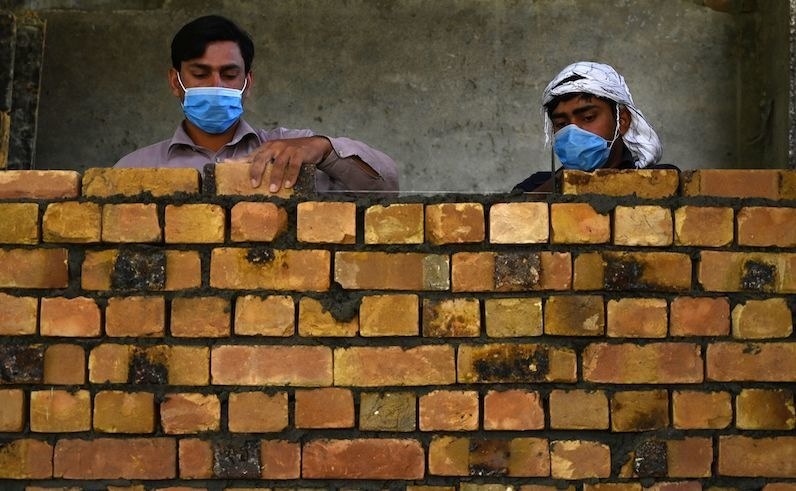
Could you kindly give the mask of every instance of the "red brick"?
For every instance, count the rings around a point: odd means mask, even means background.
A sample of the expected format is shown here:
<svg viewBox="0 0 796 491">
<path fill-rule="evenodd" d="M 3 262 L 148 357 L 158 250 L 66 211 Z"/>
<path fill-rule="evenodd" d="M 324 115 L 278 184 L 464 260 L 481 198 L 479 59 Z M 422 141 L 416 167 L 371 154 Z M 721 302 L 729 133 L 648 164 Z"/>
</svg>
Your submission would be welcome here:
<svg viewBox="0 0 796 491">
<path fill-rule="evenodd" d="M 737 304 L 732 311 L 732 332 L 734 337 L 749 339 L 784 338 L 791 336 L 793 329 L 793 314 L 785 298 L 771 298 L 763 300 L 748 300 L 744 303 Z"/>
<path fill-rule="evenodd" d="M 796 254 L 786 253 L 744 253 L 724 251 L 704 251 L 700 252 L 701 257 L 698 268 L 698 278 L 704 289 L 708 291 L 757 291 L 796 292 Z"/>
<path fill-rule="evenodd" d="M 683 206 L 676 209 L 674 213 L 674 244 L 679 245 L 685 245 L 715 247 L 723 247 L 731 244 L 734 236 L 734 213 L 733 208 L 692 206 Z M 711 224 L 707 228 L 705 224 Z"/>
<path fill-rule="evenodd" d="M 166 280 L 164 290 L 171 291 L 201 287 L 202 282 L 201 277 L 201 259 L 197 251 L 188 251 L 166 250 Z"/>
<path fill-rule="evenodd" d="M 609 420 L 608 399 L 603 391 L 569 390 L 552 390 L 549 397 L 550 419 L 550 426 L 554 429 L 573 429 L 577 430 L 600 429 L 607 429 Z"/>
<path fill-rule="evenodd" d="M 419 300 L 417 295 L 411 294 L 396 294 L 394 295 L 371 295 L 363 297 L 360 306 L 359 315 L 361 336 L 366 337 L 395 336 L 417 336 L 419 332 Z"/>
<path fill-rule="evenodd" d="M 667 476 L 675 478 L 706 478 L 711 477 L 711 468 L 713 460 L 713 446 L 711 438 L 705 438 L 691 437 L 680 440 L 669 440 L 666 442 L 667 454 Z"/>
<path fill-rule="evenodd" d="M 263 440 L 260 447 L 261 463 L 262 468 L 261 473 L 261 477 L 265 479 L 296 479 L 300 477 L 301 473 L 301 447 L 299 443 L 286 441 L 274 440 Z"/>
<path fill-rule="evenodd" d="M 674 427 L 681 429 L 722 429 L 729 426 L 732 420 L 733 413 L 731 399 L 731 395 L 727 392 L 674 391 L 672 397 L 672 410 Z"/>
<path fill-rule="evenodd" d="M 410 480 L 423 478 L 425 473 L 425 457 L 423 446 L 417 440 L 395 439 L 355 439 L 351 440 L 314 440 L 304 444 L 302 464 L 302 477 L 309 479 L 397 479 Z"/>
<path fill-rule="evenodd" d="M 135 296 L 131 297 L 114 297 L 109 299 L 106 309 L 105 330 L 107 336 L 124 337 L 162 337 L 165 329 L 165 300 L 161 297 L 150 297 Z"/>
<path fill-rule="evenodd" d="M 212 250 L 210 276 L 210 287 L 222 289 L 261 289 L 311 291 L 325 291 L 329 289 L 330 281 L 331 255 L 329 251 L 321 250 L 282 250 L 234 248 L 216 248 Z"/>
<path fill-rule="evenodd" d="M 350 390 L 335 387 L 310 390 L 296 390 L 295 395 L 295 428 L 352 428 L 354 424 L 354 407 L 353 396 Z"/>
<path fill-rule="evenodd" d="M 793 170 L 786 170 L 780 170 L 780 199 L 785 200 L 796 200 L 796 172 Z"/>
<path fill-rule="evenodd" d="M 670 197 L 676 194 L 679 183 L 679 176 L 677 171 L 671 170 L 655 170 L 649 169 L 631 170 L 599 169 L 592 172 L 565 170 L 563 175 L 562 192 L 566 194 L 596 194 L 614 196 L 636 195 L 640 198 L 656 199 Z"/>
<path fill-rule="evenodd" d="M 457 366 L 458 383 L 516 383 L 539 382 L 572 382 L 576 381 L 577 363 L 575 351 L 569 348 L 538 344 L 488 344 L 479 346 L 463 345 L 458 346 Z"/>
<path fill-rule="evenodd" d="M 479 400 L 478 393 L 474 391 L 459 391 L 437 390 L 419 397 L 419 426 L 421 431 L 473 431 L 478 429 L 479 413 Z"/>
<path fill-rule="evenodd" d="M 624 298 L 617 300 L 611 300 L 607 302 L 607 337 L 661 338 L 667 337 L 667 303 L 665 299 L 651 298 Z"/>
<path fill-rule="evenodd" d="M 34 297 L 20 297 L 8 295 L 0 292 L 0 336 L 8 336 L 31 335 L 36 333 L 38 309 L 38 299 Z"/>
<path fill-rule="evenodd" d="M 0 249 L 0 288 L 32 288 L 45 289 L 66 288 L 69 282 L 68 267 L 68 254 L 66 249 Z"/>
<path fill-rule="evenodd" d="M 133 196 L 148 194 L 154 197 L 162 197 L 180 193 L 195 194 L 199 192 L 199 173 L 196 169 L 182 168 L 92 168 L 85 170 L 82 181 L 84 196 L 95 197 L 108 197 L 116 195 Z"/>
<path fill-rule="evenodd" d="M 40 331 L 43 336 L 82 337 L 95 337 L 101 334 L 100 310 L 95 301 L 85 297 L 67 298 L 59 297 L 41 298 L 41 308 Z"/>
<path fill-rule="evenodd" d="M 763 486 L 762 491 L 796 491 L 796 483 L 791 483 L 782 482 L 776 483 L 770 482 Z"/>
<path fill-rule="evenodd" d="M 684 343 L 661 342 L 642 345 L 630 344 L 613 344 L 597 343 L 591 344 L 583 351 L 583 377 L 585 381 L 601 383 L 646 384 L 697 383 L 703 382 L 703 364 L 700 345 Z"/>
<path fill-rule="evenodd" d="M 223 243 L 225 236 L 225 211 L 220 205 L 203 204 L 165 205 L 165 243 L 170 244 L 179 243 L 200 244 Z"/>
<path fill-rule="evenodd" d="M 101 391 L 94 396 L 94 414 L 93 423 L 95 431 L 109 433 L 152 433 L 155 429 L 155 407 L 154 394 L 145 392 Z"/>
<path fill-rule="evenodd" d="M 610 402 L 611 412 L 611 430 L 615 432 L 635 432 L 661 429 L 669 426 L 668 399 L 668 394 L 666 390 L 655 390 L 651 391 L 629 391 L 615 392 Z"/>
<path fill-rule="evenodd" d="M 528 291 L 545 289 L 550 290 L 566 290 L 570 288 L 571 278 L 571 258 L 569 253 L 533 252 L 460 252 L 453 254 L 452 276 L 454 292 L 474 291 Z"/>
<path fill-rule="evenodd" d="M 91 349 L 88 362 L 89 380 L 92 383 L 128 383 L 129 367 L 132 351 L 132 347 L 128 345 L 105 344 L 101 344 Z"/>
<path fill-rule="evenodd" d="M 490 243 L 497 244 L 516 244 L 547 243 L 549 236 L 549 216 L 547 203 L 537 202 L 522 202 L 518 203 L 498 203 L 491 206 L 490 211 Z"/>
<path fill-rule="evenodd" d="M 238 202 L 231 209 L 230 239 L 234 242 L 271 242 L 284 233 L 289 225 L 286 210 L 272 203 L 248 202 Z"/>
<path fill-rule="evenodd" d="M 672 244 L 673 238 L 673 223 L 671 211 L 663 207 L 651 205 L 639 205 L 630 207 L 622 206 L 617 206 L 614 211 L 614 244 L 629 246 L 667 246 Z"/>
<path fill-rule="evenodd" d="M 353 244 L 356 240 L 356 204 L 351 202 L 317 202 L 309 201 L 299 203 L 297 207 L 296 230 L 297 240 L 301 242 L 318 243 Z"/>
<path fill-rule="evenodd" d="M 119 439 L 99 438 L 94 440 L 71 439 L 61 439 L 56 443 L 54 455 L 54 477 L 68 479 L 145 479 L 149 480 L 168 479 L 176 477 L 177 461 L 176 443 L 174 439 L 166 438 L 149 438 Z"/>
<path fill-rule="evenodd" d="M 43 441 L 31 439 L 10 440 L 4 445 L 3 450 L 0 454 L 0 479 L 47 479 L 53 476 L 53 448 L 51 444 Z M 0 180 L 4 173 L 9 171 L 0 172 Z M 0 181 L 0 190 L 2 190 L 2 181 Z"/>
<path fill-rule="evenodd" d="M 211 442 L 192 438 L 179 439 L 179 477 L 182 479 L 209 479 L 213 477 L 213 451 Z"/>
<path fill-rule="evenodd" d="M 270 193 L 269 186 L 261 184 L 258 188 L 252 187 L 249 168 L 250 168 L 250 163 L 242 163 L 226 162 L 221 165 L 215 166 L 215 185 L 216 195 L 221 196 L 274 196 L 284 198 L 290 198 L 294 193 L 295 188 L 281 188 L 275 193 Z M 272 165 L 267 165 L 264 173 L 262 177 L 262 183 L 269 183 Z"/>
<path fill-rule="evenodd" d="M 718 468 L 718 474 L 724 476 L 777 477 L 796 478 L 796 436 L 785 436 L 769 438 L 754 438 L 737 435 L 719 437 Z"/>
<path fill-rule="evenodd" d="M 605 325 L 605 316 L 602 296 L 593 295 L 589 296 L 582 295 L 578 296 L 553 296 L 548 299 L 545 306 L 545 317 L 544 321 L 545 333 L 549 335 L 568 336 L 599 336 L 604 333 Z"/>
<path fill-rule="evenodd" d="M 610 477 L 611 471 L 611 449 L 607 445 L 598 442 L 579 440 L 570 440 L 568 441 L 554 441 L 550 443 L 551 477 L 561 479 L 572 479 L 603 478 Z"/>
<path fill-rule="evenodd" d="M 584 483 L 583 487 L 583 491 L 643 491 L 642 485 L 637 482 L 632 482 L 614 483 L 604 482 L 594 484 Z"/>
<path fill-rule="evenodd" d="M 157 214 L 157 205 L 153 204 L 129 203 L 109 204 L 103 205 L 102 214 L 102 231 L 101 236 L 103 242 L 125 243 L 138 242 L 145 243 L 160 242 L 162 238 L 161 230 Z"/>
<path fill-rule="evenodd" d="M 744 207 L 739 212 L 737 217 L 738 231 L 738 241 L 739 245 L 763 247 L 796 247 L 796 228 L 794 224 L 796 220 L 796 208 L 754 207 Z"/>
<path fill-rule="evenodd" d="M 733 198 L 766 198 L 775 200 L 779 198 L 779 170 L 752 170 L 704 169 L 682 173 L 683 185 L 683 195 L 688 196 L 713 196 Z"/>
<path fill-rule="evenodd" d="M 571 254 L 569 252 L 563 253 L 544 251 L 540 253 L 542 272 L 539 285 L 542 290 L 570 290 L 572 287 L 572 277 L 573 275 Z"/>
<path fill-rule="evenodd" d="M 261 392 L 242 392 L 238 393 L 230 393 L 228 407 L 229 431 L 237 433 L 254 433 L 277 432 L 284 430 L 288 425 L 288 397 L 286 392 L 279 392 L 272 394 Z"/>
<path fill-rule="evenodd" d="M 386 206 L 376 205 L 366 208 L 364 216 L 364 239 L 366 244 L 422 244 L 424 240 L 424 206 L 419 203 L 410 203 L 406 204 L 394 203 Z"/>
<path fill-rule="evenodd" d="M 454 350 L 452 346 L 442 345 L 425 345 L 412 348 L 392 347 L 361 347 L 337 348 L 334 352 L 334 380 L 336 385 L 347 386 L 374 387 L 395 385 L 402 386 L 448 385 L 455 382 Z"/>
<path fill-rule="evenodd" d="M 486 332 L 489 337 L 515 337 L 542 336 L 542 298 L 489 298 L 484 301 Z"/>
<path fill-rule="evenodd" d="M 172 300 L 171 317 L 171 334 L 176 337 L 185 337 L 189 338 L 198 337 L 228 337 L 231 329 L 231 309 L 229 300 L 221 297 L 190 297 L 188 298 L 176 298 Z"/>
<path fill-rule="evenodd" d="M 788 390 L 742 389 L 736 400 L 736 425 L 739 429 L 750 430 L 793 430 L 796 426 L 796 413 L 794 409 L 794 401 L 793 392 Z"/>
<path fill-rule="evenodd" d="M 589 203 L 553 203 L 551 207 L 552 242 L 559 244 L 598 244 L 607 243 L 610 239 L 611 235 L 610 216 L 606 214 L 599 214 Z"/>
<path fill-rule="evenodd" d="M 680 482 L 657 482 L 644 490 L 646 491 L 702 491 L 702 484 L 698 481 L 682 481 Z M 708 488 L 714 491 L 717 490 L 714 488 Z"/>
<path fill-rule="evenodd" d="M 320 301 L 309 297 L 302 297 L 299 304 L 299 324 L 298 331 L 300 336 L 311 337 L 353 337 L 357 335 L 359 324 L 358 314 L 355 311 L 350 319 L 352 312 L 348 311 L 338 312 L 326 310 L 328 306 L 323 305 Z M 339 319 L 335 317 L 336 312 L 341 318 Z"/>
<path fill-rule="evenodd" d="M 363 431 L 392 431 L 401 432 L 414 431 L 416 427 L 416 420 L 417 406 L 415 394 L 408 392 L 380 392 L 360 393 L 359 412 L 360 420 L 359 429 Z"/>
<path fill-rule="evenodd" d="M 423 299 L 423 337 L 476 337 L 480 335 L 480 304 L 477 299 L 459 298 L 451 299 Z"/>
<path fill-rule="evenodd" d="M 536 430 L 544 428 L 544 411 L 539 393 L 525 390 L 507 390 L 501 391 L 491 390 L 484 396 L 484 430 Z"/>
<path fill-rule="evenodd" d="M 706 370 L 708 380 L 727 381 L 792 382 L 796 379 L 796 343 L 771 343 L 763 344 L 741 343 L 718 342 L 708 345 Z"/>
<path fill-rule="evenodd" d="M 318 346 L 254 346 L 222 345 L 213 347 L 211 357 L 211 366 L 212 384 L 217 385 L 273 385 L 312 386 L 328 386 L 332 384 L 332 352 L 328 347 Z"/>
<path fill-rule="evenodd" d="M 79 194 L 80 173 L 74 171 L 56 170 L 39 171 L 29 170 L 3 170 L 0 174 L 0 199 L 16 199 L 20 198 L 45 199 L 76 198 Z"/>
<path fill-rule="evenodd" d="M 26 415 L 26 401 L 25 392 L 20 389 L 0 389 L 0 432 L 20 432 L 24 429 L 27 418 Z"/>
<path fill-rule="evenodd" d="M 426 240 L 432 244 L 437 245 L 457 243 L 469 243 L 482 242 L 485 237 L 484 214 L 483 206 L 479 203 L 442 203 L 438 204 L 431 204 L 426 206 L 425 224 Z"/>
<path fill-rule="evenodd" d="M 670 336 L 723 336 L 729 334 L 730 329 L 729 312 L 729 302 L 727 298 L 723 297 L 712 298 L 708 297 L 676 297 L 672 302 L 670 308 Z"/>
<path fill-rule="evenodd" d="M 30 395 L 30 427 L 32 432 L 59 433 L 87 431 L 91 429 L 91 404 L 90 395 L 87 390 L 80 390 L 73 393 L 63 390 L 43 390 L 39 391 L 33 390 Z"/>
<path fill-rule="evenodd" d="M 44 383 L 48 384 L 65 385 L 82 385 L 85 381 L 85 352 L 82 346 L 70 344 L 55 344 L 47 347 L 44 358 Z"/>
<path fill-rule="evenodd" d="M 251 336 L 273 336 L 284 337 L 293 335 L 295 331 L 295 306 L 292 296 L 271 296 L 263 297 L 251 295 L 236 298 L 234 329 L 236 335 Z"/>
<path fill-rule="evenodd" d="M 49 203 L 43 217 L 42 232 L 44 242 L 81 243 L 95 243 L 100 241 L 101 235 L 101 212 L 100 207 L 97 203 L 72 201 L 68 202 Z"/>
<path fill-rule="evenodd" d="M 168 394 L 160 406 L 160 419 L 163 430 L 166 434 L 189 434 L 207 431 L 218 431 L 220 427 L 221 408 L 218 396 L 193 393 L 178 393 L 176 394 Z"/>
<path fill-rule="evenodd" d="M 38 205 L 35 203 L 0 203 L 0 215 L 3 219 L 0 223 L 0 244 L 37 244 L 39 241 L 39 224 Z"/>
<path fill-rule="evenodd" d="M 580 290 L 649 291 L 680 291 L 691 289 L 691 258 L 685 254 L 670 252 L 613 252 L 607 251 L 600 253 L 582 253 L 575 259 L 575 289 Z"/>
<path fill-rule="evenodd" d="M 449 268 L 449 257 L 444 255 L 417 253 L 357 252 L 339 251 L 335 253 L 334 279 L 345 289 L 382 290 L 446 290 L 450 289 Z"/>
</svg>

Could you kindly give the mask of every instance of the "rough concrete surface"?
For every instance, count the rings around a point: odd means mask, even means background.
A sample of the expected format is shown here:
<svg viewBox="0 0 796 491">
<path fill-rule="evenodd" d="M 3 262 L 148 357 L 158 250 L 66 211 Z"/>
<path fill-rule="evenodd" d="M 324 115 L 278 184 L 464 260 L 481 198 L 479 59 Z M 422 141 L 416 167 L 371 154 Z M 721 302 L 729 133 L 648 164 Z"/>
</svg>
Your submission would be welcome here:
<svg viewBox="0 0 796 491">
<path fill-rule="evenodd" d="M 613 64 L 627 79 L 636 103 L 659 133 L 664 144 L 664 161 L 684 168 L 784 166 L 785 160 L 754 161 L 762 142 L 754 139 L 759 122 L 765 84 L 758 80 L 747 83 L 746 78 L 764 76 L 744 67 L 741 55 L 757 49 L 759 39 L 782 39 L 756 33 L 748 50 L 739 50 L 738 39 L 742 29 L 761 29 L 760 24 L 739 22 L 743 15 L 757 15 L 771 4 L 759 1 L 751 12 L 710 8 L 704 3 L 733 6 L 738 3 L 694 0 L 488 0 L 410 0 L 162 1 L 50 1 L 10 2 L 15 9 L 33 8 L 47 23 L 38 129 L 36 168 L 82 168 L 109 165 L 136 148 L 170 137 L 182 114 L 166 83 L 171 35 L 184 23 L 203 14 L 219 13 L 239 22 L 255 38 L 254 90 L 246 105 L 246 119 L 256 126 L 310 128 L 322 134 L 354 137 L 386 152 L 400 164 L 402 190 L 478 192 L 507 191 L 533 171 L 550 168 L 550 150 L 545 148 L 539 105 L 542 88 L 561 68 L 574 61 L 591 59 Z M 780 86 L 775 105 L 788 104 L 788 89 Z M 788 33 L 787 6 L 775 16 Z M 771 66 L 779 56 L 771 53 L 761 61 Z M 785 131 L 773 139 L 787 141 Z"/>
</svg>

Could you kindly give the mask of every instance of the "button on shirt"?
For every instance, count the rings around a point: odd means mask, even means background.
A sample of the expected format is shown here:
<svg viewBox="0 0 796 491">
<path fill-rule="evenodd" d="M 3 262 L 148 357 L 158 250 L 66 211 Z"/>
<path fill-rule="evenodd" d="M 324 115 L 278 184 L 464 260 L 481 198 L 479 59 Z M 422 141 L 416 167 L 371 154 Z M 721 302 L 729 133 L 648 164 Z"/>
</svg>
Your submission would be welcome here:
<svg viewBox="0 0 796 491">
<path fill-rule="evenodd" d="M 113 166 L 117 168 L 195 168 L 201 172 L 207 163 L 218 163 L 228 159 L 240 159 L 248 155 L 269 140 L 321 136 L 307 129 L 294 129 L 278 128 L 270 130 L 255 129 L 242 119 L 231 141 L 215 153 L 194 143 L 185 131 L 182 124 L 178 126 L 172 138 L 137 150 L 125 156 Z M 389 156 L 360 142 L 346 138 L 327 138 L 334 149 L 325 160 L 316 166 L 315 182 L 317 191 L 358 190 L 398 191 L 398 176 L 396 164 Z M 371 167 L 378 176 L 369 175 L 352 157 L 357 157 Z"/>
</svg>

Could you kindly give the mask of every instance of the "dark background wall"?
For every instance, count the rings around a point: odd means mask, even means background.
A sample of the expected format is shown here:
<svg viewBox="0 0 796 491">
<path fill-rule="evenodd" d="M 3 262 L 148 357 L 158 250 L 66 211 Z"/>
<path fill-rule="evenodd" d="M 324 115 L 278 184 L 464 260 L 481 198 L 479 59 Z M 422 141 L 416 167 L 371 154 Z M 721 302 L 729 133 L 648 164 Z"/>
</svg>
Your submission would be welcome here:
<svg viewBox="0 0 796 491">
<path fill-rule="evenodd" d="M 156 0 L 92 1 L 30 0 L 0 2 L 15 14 L 31 11 L 46 22 L 35 162 L 37 168 L 82 168 L 110 165 L 135 148 L 170 137 L 181 116 L 179 105 L 169 92 L 166 80 L 170 37 L 184 23 L 200 15 L 217 12 L 238 21 L 256 39 L 255 88 L 246 107 L 246 118 L 256 126 L 309 127 L 321 133 L 362 139 L 392 155 L 400 165 L 404 190 L 505 191 L 532 171 L 549 168 L 549 149 L 545 149 L 539 103 L 542 88 L 561 68 L 574 61 L 591 59 L 613 64 L 627 79 L 636 102 L 658 131 L 664 143 L 664 160 L 686 169 L 714 167 L 785 167 L 788 161 L 790 93 L 789 0 L 632 0 L 441 1 L 397 0 L 174 1 Z"/>
</svg>

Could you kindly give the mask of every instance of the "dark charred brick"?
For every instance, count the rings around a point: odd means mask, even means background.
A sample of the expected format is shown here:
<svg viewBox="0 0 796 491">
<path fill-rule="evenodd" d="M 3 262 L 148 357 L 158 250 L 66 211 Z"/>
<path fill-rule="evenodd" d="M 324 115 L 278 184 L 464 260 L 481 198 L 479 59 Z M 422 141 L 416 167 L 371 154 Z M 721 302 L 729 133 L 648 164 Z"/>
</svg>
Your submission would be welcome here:
<svg viewBox="0 0 796 491">
<path fill-rule="evenodd" d="M 667 447 L 665 442 L 656 440 L 649 440 L 644 442 L 636 448 L 633 465 L 635 473 L 640 477 L 664 477 L 668 474 L 667 455 Z"/>
<path fill-rule="evenodd" d="M 635 261 L 624 259 L 620 259 L 606 258 L 607 262 L 604 275 L 604 285 L 606 289 L 613 290 L 640 289 L 645 286 L 641 280 L 643 272 L 643 266 Z"/>
<path fill-rule="evenodd" d="M 499 291 L 505 291 L 528 290 L 538 285 L 540 278 L 541 261 L 538 253 L 498 253 L 495 257 L 495 262 L 494 277 L 495 289 Z"/>
<path fill-rule="evenodd" d="M 743 273 L 741 281 L 741 288 L 745 290 L 762 291 L 773 291 L 776 275 L 776 266 L 760 262 L 752 261 L 746 261 L 743 266 Z"/>
<path fill-rule="evenodd" d="M 6 383 L 41 383 L 43 380 L 44 362 L 44 347 L 40 346 L 12 345 L 0 345 L 0 381 Z"/>
<path fill-rule="evenodd" d="M 237 479 L 244 478 L 253 479 L 257 479 L 261 477 L 260 458 L 260 446 L 258 441 L 250 440 L 245 441 L 237 441 L 215 442 L 213 448 L 214 461 L 213 466 L 213 471 L 216 478 Z"/>
<path fill-rule="evenodd" d="M 210 196 L 216 196 L 216 181 L 215 164 L 211 163 L 206 163 L 203 168 L 202 185 L 202 190 L 203 194 Z"/>
<path fill-rule="evenodd" d="M 546 348 L 530 348 L 523 346 L 516 346 L 508 349 L 500 348 L 490 349 L 481 354 L 478 359 L 473 362 L 473 366 L 477 373 L 479 381 L 502 383 L 537 381 L 543 381 L 549 371 L 549 358 Z"/>
<path fill-rule="evenodd" d="M 133 354 L 130 364 L 129 375 L 130 383 L 138 385 L 145 384 L 164 384 L 168 383 L 168 368 L 162 363 L 152 360 L 144 351 L 139 351 Z"/>
<path fill-rule="evenodd" d="M 346 290 L 338 283 L 334 282 L 331 286 L 329 291 L 319 300 L 324 310 L 330 313 L 335 320 L 341 322 L 350 322 L 358 315 L 361 303 L 361 296 L 357 294 L 352 294 Z"/>
<path fill-rule="evenodd" d="M 510 453 L 508 440 L 485 440 L 473 439 L 470 441 L 469 468 L 469 474 L 472 476 L 505 476 L 508 471 Z"/>
<path fill-rule="evenodd" d="M 113 289 L 132 290 L 162 290 L 165 286 L 166 255 L 162 249 L 149 248 L 131 249 L 120 249 L 111 277 L 111 281 Z"/>
<path fill-rule="evenodd" d="M 248 261 L 254 264 L 265 264 L 269 263 L 274 260 L 274 254 L 272 248 L 260 247 L 256 247 L 248 249 L 246 257 Z"/>
</svg>

